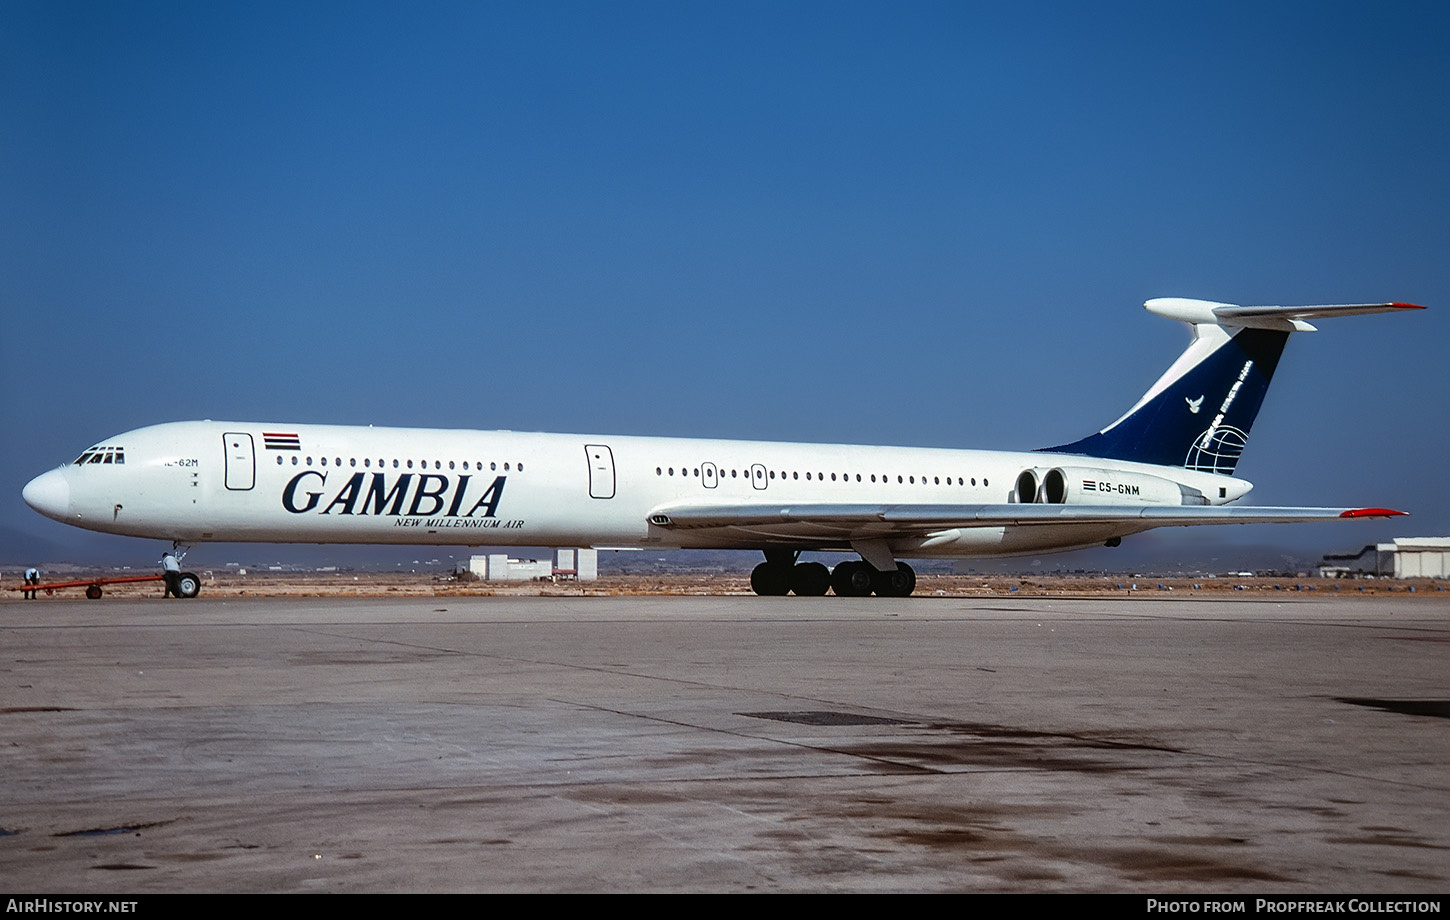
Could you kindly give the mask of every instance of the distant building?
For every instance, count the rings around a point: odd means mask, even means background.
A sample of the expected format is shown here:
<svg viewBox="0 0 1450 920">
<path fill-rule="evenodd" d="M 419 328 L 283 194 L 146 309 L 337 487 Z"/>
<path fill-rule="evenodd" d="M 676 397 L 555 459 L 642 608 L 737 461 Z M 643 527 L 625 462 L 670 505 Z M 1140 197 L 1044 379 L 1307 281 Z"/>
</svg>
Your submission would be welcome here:
<svg viewBox="0 0 1450 920">
<path fill-rule="evenodd" d="M 1367 545 L 1356 554 L 1327 554 L 1319 567 L 1320 577 L 1352 577 L 1367 576 L 1401 578 L 1450 578 L 1450 537 L 1396 537 L 1392 542 Z"/>
<path fill-rule="evenodd" d="M 588 581 L 597 580 L 597 569 L 598 551 L 593 549 L 558 548 L 554 552 L 553 577 Z"/>
<path fill-rule="evenodd" d="M 474 555 L 470 558 L 469 569 L 478 578 L 489 581 L 517 581 L 571 579 L 585 581 L 597 580 L 597 549 L 556 549 L 552 560 L 532 560 L 514 559 L 505 554 Z"/>
</svg>

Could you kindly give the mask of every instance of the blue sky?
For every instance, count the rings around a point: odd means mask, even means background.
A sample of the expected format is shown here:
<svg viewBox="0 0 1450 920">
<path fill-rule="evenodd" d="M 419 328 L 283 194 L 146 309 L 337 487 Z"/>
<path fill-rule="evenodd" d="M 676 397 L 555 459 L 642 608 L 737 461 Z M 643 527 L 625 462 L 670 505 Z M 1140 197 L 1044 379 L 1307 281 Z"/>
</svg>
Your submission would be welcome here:
<svg viewBox="0 0 1450 920">
<path fill-rule="evenodd" d="M 1064 443 L 1112 422 L 1187 342 L 1184 328 L 1140 309 L 1150 296 L 1190 296 L 1249 304 L 1410 300 L 1433 308 L 1417 315 L 1342 319 L 1292 341 L 1240 466 L 1258 504 L 1387 504 L 1416 512 L 1410 523 L 1227 532 L 1224 539 L 1274 539 L 1344 548 L 1398 534 L 1450 534 L 1444 351 L 1450 306 L 1450 8 L 1440 4 L 506 3 L 10 3 L 0 6 L 0 307 L 6 358 L 0 364 L 0 531 L 70 545 L 86 537 L 32 513 L 19 498 L 24 481 L 111 434 L 156 422 L 197 417 L 1012 448 Z"/>
</svg>

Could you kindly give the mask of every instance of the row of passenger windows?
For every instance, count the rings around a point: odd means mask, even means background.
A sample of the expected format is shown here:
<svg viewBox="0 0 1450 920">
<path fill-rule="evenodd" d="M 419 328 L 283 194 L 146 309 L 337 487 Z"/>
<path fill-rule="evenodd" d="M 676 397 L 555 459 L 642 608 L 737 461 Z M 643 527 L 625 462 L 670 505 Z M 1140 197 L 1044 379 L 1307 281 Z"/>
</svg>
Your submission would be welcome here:
<svg viewBox="0 0 1450 920">
<path fill-rule="evenodd" d="M 887 483 L 891 481 L 890 475 L 864 474 L 809 472 L 802 473 L 770 470 L 766 473 L 756 472 L 757 477 L 768 476 L 769 479 L 817 481 L 829 481 Z M 977 478 L 971 477 L 897 475 L 894 480 L 900 484 L 968 485 L 977 486 Z M 700 478 L 701 468 L 669 468 L 656 467 L 657 476 L 676 476 Z M 751 478 L 751 472 L 732 469 L 728 471 L 729 478 Z M 726 470 L 721 469 L 718 474 L 721 479 L 726 478 Z M 988 486 L 988 480 L 984 477 L 981 482 L 982 487 Z"/>
<path fill-rule="evenodd" d="M 444 461 L 419 460 L 416 468 L 425 470 L 431 468 L 439 470 L 444 468 Z M 398 468 L 415 469 L 415 460 L 391 459 L 391 468 Z M 314 458 L 308 455 L 304 460 L 293 454 L 290 461 L 294 466 L 304 464 L 309 467 L 314 465 Z M 521 472 L 524 468 L 522 462 L 515 463 L 504 462 L 501 469 L 506 472 L 512 470 Z M 484 463 L 479 461 L 471 467 L 469 461 L 461 461 L 461 469 L 467 471 L 471 469 L 484 470 Z M 374 466 L 372 458 L 363 458 L 360 465 L 367 469 Z M 349 467 L 359 467 L 359 459 L 350 457 L 346 462 Z M 344 465 L 343 458 L 336 457 L 331 460 L 331 465 L 339 467 Z M 329 457 L 320 457 L 317 464 L 324 467 L 329 466 Z M 450 470 L 457 469 L 460 465 L 454 461 L 447 461 L 446 468 Z M 388 461 L 377 459 L 376 468 L 382 469 L 388 465 Z M 488 469 L 492 471 L 498 470 L 500 465 L 496 462 L 489 462 Z M 284 465 L 284 459 L 280 454 L 277 458 L 277 465 Z"/>
</svg>

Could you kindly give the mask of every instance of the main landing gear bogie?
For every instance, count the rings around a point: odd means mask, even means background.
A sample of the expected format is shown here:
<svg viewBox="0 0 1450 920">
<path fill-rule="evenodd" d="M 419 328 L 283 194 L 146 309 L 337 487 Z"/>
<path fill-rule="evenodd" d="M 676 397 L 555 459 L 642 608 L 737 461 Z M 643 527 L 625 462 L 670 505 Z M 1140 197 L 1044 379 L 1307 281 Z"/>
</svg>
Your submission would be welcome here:
<svg viewBox="0 0 1450 920">
<path fill-rule="evenodd" d="M 863 561 L 844 561 L 837 565 L 832 574 L 832 587 L 836 595 L 844 597 L 866 597 L 872 593 L 875 569 Z"/>
<path fill-rule="evenodd" d="M 792 592 L 800 596 L 824 596 L 831 586 L 829 570 L 822 564 L 817 562 L 795 563 L 769 560 L 756 566 L 751 575 L 751 585 L 756 594 L 764 596 L 783 596 Z"/>
<path fill-rule="evenodd" d="M 799 596 L 824 596 L 829 590 L 842 597 L 865 597 L 874 594 L 883 597 L 907 597 L 914 591 L 916 580 L 914 570 L 906 563 L 898 562 L 896 571 L 881 571 L 864 561 L 847 561 L 840 563 L 832 571 L 819 562 L 798 563 L 777 556 L 757 565 L 751 574 L 751 587 L 760 596 L 782 596 L 793 593 Z"/>
</svg>

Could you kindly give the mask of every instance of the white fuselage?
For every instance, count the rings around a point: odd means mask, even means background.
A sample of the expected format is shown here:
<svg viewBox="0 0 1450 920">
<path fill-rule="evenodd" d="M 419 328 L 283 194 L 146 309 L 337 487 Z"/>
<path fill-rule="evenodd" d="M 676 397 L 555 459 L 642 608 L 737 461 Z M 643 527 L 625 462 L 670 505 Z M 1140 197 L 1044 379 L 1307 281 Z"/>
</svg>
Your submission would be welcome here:
<svg viewBox="0 0 1450 920">
<path fill-rule="evenodd" d="M 1115 505 L 1226 504 L 1248 492 L 1249 482 L 1211 473 L 1062 454 L 564 434 L 214 422 L 166 423 L 117 435 L 27 486 L 26 501 L 51 518 L 91 530 L 189 543 L 220 541 L 630 547 L 850 549 L 851 541 L 823 527 L 660 526 L 650 520 L 674 507 L 772 505 L 911 506 L 994 506 L 1040 499 L 1017 494 L 1024 470 L 1038 483 L 1055 467 L 1072 486 L 1065 503 Z M 999 555 L 1086 546 L 1149 528 L 1133 522 L 966 527 L 910 535 L 882 532 L 892 552 L 901 555 Z"/>
</svg>

